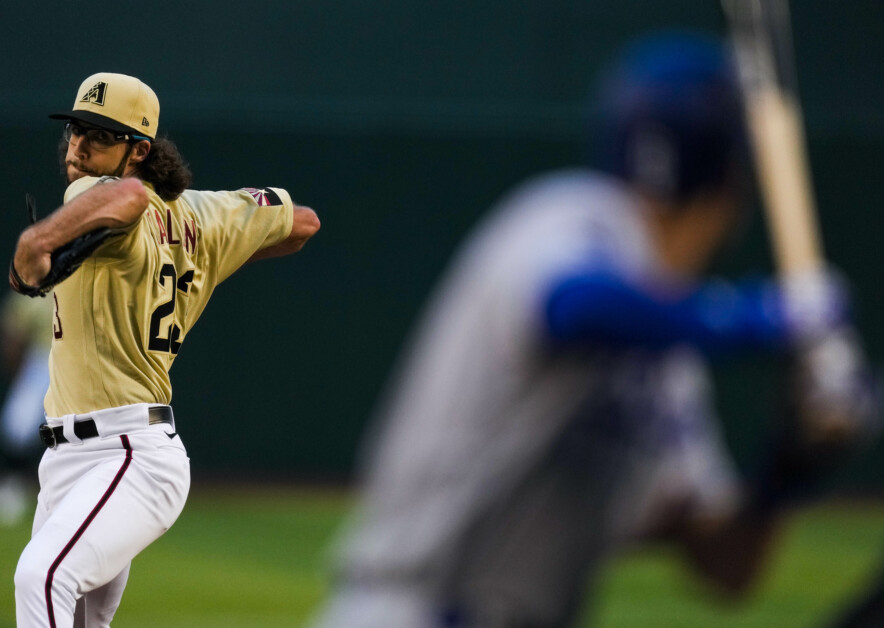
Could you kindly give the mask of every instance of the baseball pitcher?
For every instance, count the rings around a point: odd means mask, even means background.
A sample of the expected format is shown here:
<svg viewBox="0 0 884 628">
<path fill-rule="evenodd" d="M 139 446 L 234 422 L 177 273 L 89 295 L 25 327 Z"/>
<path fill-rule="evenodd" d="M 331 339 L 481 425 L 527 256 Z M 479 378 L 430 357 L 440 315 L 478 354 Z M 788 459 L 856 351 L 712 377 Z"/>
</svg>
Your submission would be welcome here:
<svg viewBox="0 0 884 628">
<path fill-rule="evenodd" d="M 123 592 L 132 558 L 165 532 L 181 513 L 189 487 L 189 461 L 172 415 L 169 371 L 187 335 L 203 311 L 214 289 L 247 261 L 297 252 L 320 226 L 314 211 L 294 204 L 285 189 L 255 188 L 216 192 L 187 190 L 191 175 L 172 141 L 158 136 L 159 100 L 148 86 L 132 76 L 100 72 L 87 78 L 78 89 L 72 110 L 50 116 L 64 121 L 63 165 L 69 184 L 62 207 L 22 232 L 9 269 L 10 285 L 21 293 L 54 301 L 49 389 L 45 399 L 46 422 L 39 431 L 47 449 L 39 467 L 40 490 L 31 539 L 21 555 L 15 575 L 17 624 L 19 628 L 109 626 Z"/>
</svg>

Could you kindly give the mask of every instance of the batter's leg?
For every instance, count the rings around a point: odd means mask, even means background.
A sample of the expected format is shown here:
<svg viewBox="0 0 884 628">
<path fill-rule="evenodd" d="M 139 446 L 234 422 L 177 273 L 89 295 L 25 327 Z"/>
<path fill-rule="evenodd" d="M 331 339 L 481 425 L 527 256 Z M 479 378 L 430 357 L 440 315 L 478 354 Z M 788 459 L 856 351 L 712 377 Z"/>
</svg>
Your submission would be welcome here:
<svg viewBox="0 0 884 628">
<path fill-rule="evenodd" d="M 599 436 L 589 416 L 570 423 L 545 458 L 525 476 L 520 485 L 496 507 L 484 513 L 464 539 L 447 587 L 448 602 L 444 605 L 444 625 L 453 627 L 480 626 L 484 628 L 563 628 L 570 625 L 583 602 L 582 597 L 595 574 L 611 540 L 607 532 L 608 506 L 612 495 L 618 491 L 623 454 L 619 443 Z"/>
</svg>

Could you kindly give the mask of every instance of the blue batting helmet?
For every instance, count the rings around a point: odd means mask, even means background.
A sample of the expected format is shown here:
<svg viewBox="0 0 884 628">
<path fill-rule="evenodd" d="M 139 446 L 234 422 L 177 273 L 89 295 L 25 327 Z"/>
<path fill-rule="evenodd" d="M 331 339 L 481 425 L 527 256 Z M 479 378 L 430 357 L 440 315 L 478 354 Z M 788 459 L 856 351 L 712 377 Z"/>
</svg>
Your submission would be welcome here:
<svg viewBox="0 0 884 628">
<path fill-rule="evenodd" d="M 703 33 L 674 31 L 659 33 L 641 38 L 628 47 L 603 77 L 597 104 L 598 143 L 596 147 L 600 168 L 656 196 L 676 200 L 685 199 L 700 191 L 739 183 L 747 169 L 747 147 L 744 117 L 736 72 L 729 51 L 718 38 Z"/>
</svg>

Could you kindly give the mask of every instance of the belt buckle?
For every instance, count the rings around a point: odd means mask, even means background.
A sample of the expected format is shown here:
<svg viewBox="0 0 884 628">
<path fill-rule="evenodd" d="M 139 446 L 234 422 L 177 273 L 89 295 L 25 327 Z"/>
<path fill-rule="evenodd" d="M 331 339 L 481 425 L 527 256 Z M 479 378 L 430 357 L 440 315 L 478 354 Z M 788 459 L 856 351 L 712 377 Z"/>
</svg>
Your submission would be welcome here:
<svg viewBox="0 0 884 628">
<path fill-rule="evenodd" d="M 39 435 L 45 446 L 52 449 L 56 448 L 58 444 L 56 440 L 54 431 L 49 425 L 44 423 L 39 426 Z"/>
</svg>

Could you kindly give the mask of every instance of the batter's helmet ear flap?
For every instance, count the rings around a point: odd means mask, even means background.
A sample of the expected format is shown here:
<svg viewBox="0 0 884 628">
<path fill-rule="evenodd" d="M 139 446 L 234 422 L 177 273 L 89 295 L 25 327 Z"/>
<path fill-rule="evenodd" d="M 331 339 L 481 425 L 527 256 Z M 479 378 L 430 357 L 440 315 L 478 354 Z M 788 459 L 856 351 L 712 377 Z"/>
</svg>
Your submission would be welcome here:
<svg viewBox="0 0 884 628">
<path fill-rule="evenodd" d="M 676 195 L 679 189 L 680 157 L 677 141 L 671 130 L 662 125 L 650 121 L 634 126 L 627 132 L 624 143 L 624 174 L 641 188 L 653 191 L 657 194 L 668 197 Z"/>
</svg>

